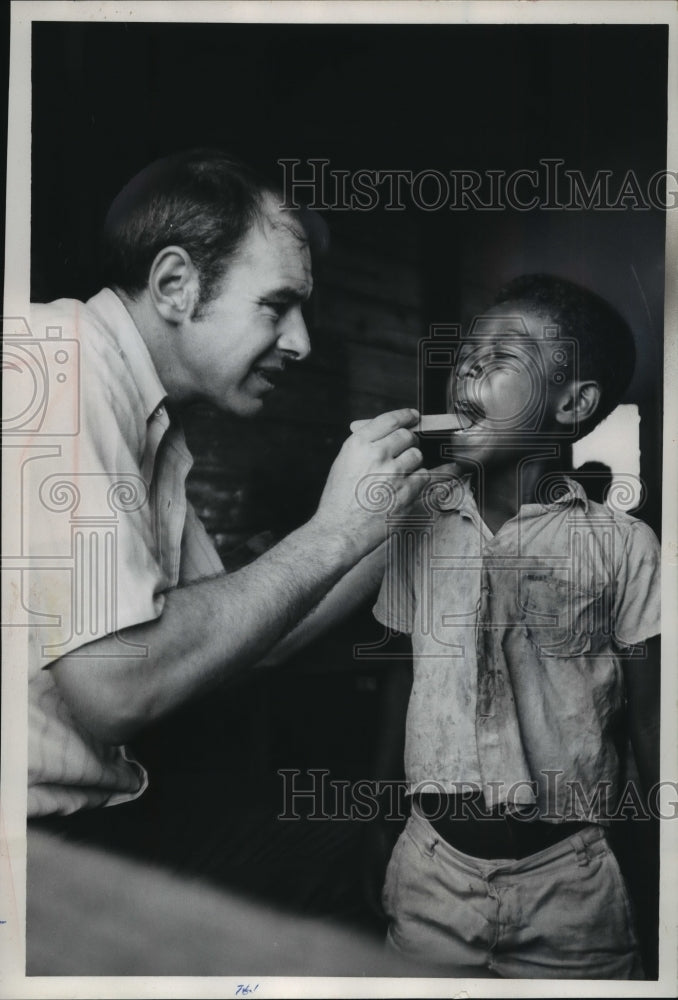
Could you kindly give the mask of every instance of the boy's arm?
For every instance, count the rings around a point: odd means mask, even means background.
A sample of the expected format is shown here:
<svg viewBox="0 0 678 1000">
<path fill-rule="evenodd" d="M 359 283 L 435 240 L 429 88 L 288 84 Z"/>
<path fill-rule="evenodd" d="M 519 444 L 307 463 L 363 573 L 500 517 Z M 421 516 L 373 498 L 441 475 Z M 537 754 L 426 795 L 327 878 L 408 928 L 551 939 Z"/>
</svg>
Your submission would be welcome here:
<svg viewBox="0 0 678 1000">
<path fill-rule="evenodd" d="M 384 675 L 380 698 L 380 726 L 375 748 L 372 769 L 376 780 L 402 779 L 404 770 L 405 721 L 413 681 L 410 637 L 405 635 L 397 635 L 388 645 L 394 655 L 407 655 L 406 659 L 396 660 Z"/>
<path fill-rule="evenodd" d="M 623 853 L 629 858 L 624 873 L 627 880 L 636 915 L 636 927 L 639 939 L 643 964 L 648 978 L 657 977 L 658 905 L 659 881 L 659 822 L 648 802 L 648 793 L 659 781 L 660 636 L 656 636 L 646 642 L 647 653 L 645 658 L 623 660 L 627 700 L 627 723 L 641 784 L 641 800 L 648 809 L 652 822 L 622 824 L 623 838 Z"/>
<path fill-rule="evenodd" d="M 636 760 L 645 799 L 651 788 L 659 782 L 659 728 L 660 706 L 660 636 L 656 636 L 646 641 L 646 656 L 642 658 L 629 658 L 623 661 L 626 692 L 628 729 Z"/>
<path fill-rule="evenodd" d="M 627 726 L 645 796 L 659 779 L 659 757 L 661 586 L 661 549 L 657 538 L 648 525 L 636 518 L 627 529 L 617 573 L 617 592 L 614 616 L 614 632 L 621 651 L 627 702 Z M 625 651 L 642 644 L 646 648 L 645 656 L 625 656 Z"/>
<path fill-rule="evenodd" d="M 393 659 L 381 673 L 379 684 L 378 727 L 371 763 L 371 779 L 377 784 L 383 783 L 378 796 L 379 807 L 377 817 L 365 826 L 362 857 L 362 877 L 365 899 L 373 912 L 382 918 L 381 893 L 389 857 L 404 824 L 405 803 L 401 783 L 404 776 L 404 755 L 406 718 L 412 685 L 412 632 L 415 615 L 415 599 L 413 587 L 411 561 L 398 560 L 397 555 L 387 544 L 384 552 L 386 569 L 381 589 L 373 612 L 376 618 L 388 631 L 388 650 Z"/>
</svg>

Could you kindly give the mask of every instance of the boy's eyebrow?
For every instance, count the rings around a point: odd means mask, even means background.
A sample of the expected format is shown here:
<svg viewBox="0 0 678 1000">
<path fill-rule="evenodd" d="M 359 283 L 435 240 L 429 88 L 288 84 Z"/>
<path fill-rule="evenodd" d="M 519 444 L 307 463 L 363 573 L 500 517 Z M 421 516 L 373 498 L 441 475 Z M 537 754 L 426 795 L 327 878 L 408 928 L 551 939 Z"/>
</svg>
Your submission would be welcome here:
<svg viewBox="0 0 678 1000">
<path fill-rule="evenodd" d="M 524 340 L 531 340 L 530 334 L 523 329 L 518 329 L 508 328 L 499 332 L 497 331 L 488 332 L 485 336 L 477 334 L 473 334 L 466 338 L 462 338 L 462 343 L 472 344 L 478 340 L 484 343 L 492 345 L 501 345 L 507 336 L 514 337 L 518 337 Z"/>
<path fill-rule="evenodd" d="M 501 331 L 494 334 L 488 338 L 488 342 L 497 347 L 501 347 L 502 345 L 509 344 L 515 339 L 519 339 L 522 341 L 533 341 L 533 339 L 527 331 L 523 328 L 518 328 L 514 329 L 509 327 Z"/>
<path fill-rule="evenodd" d="M 514 329 L 509 325 L 502 333 L 509 333 L 512 335 L 521 337 L 529 339 L 530 336 L 526 329 L 522 326 L 520 326 Z M 499 335 L 495 335 L 495 337 Z"/>
</svg>

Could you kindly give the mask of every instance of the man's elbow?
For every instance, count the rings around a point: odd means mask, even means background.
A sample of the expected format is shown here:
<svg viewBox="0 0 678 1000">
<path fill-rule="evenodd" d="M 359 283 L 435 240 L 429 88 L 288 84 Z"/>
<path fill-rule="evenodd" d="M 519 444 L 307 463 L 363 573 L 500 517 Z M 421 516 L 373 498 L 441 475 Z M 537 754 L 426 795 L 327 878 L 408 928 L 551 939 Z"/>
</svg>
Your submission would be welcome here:
<svg viewBox="0 0 678 1000">
<path fill-rule="evenodd" d="M 121 746 L 133 740 L 145 728 L 146 721 L 136 717 L 131 717 L 127 714 L 120 713 L 116 715 L 112 712 L 105 715 L 98 712 L 90 712 L 79 717 L 78 722 L 85 729 L 99 742 L 105 745 L 116 746 Z"/>
<path fill-rule="evenodd" d="M 150 699 L 144 696 L 138 685 L 127 685 L 122 678 L 114 676 L 114 670 L 109 670 L 107 678 L 98 677 L 90 659 L 67 656 L 53 664 L 50 668 L 62 698 L 77 724 L 104 745 L 119 746 L 133 739 L 152 721 L 154 714 Z"/>
</svg>

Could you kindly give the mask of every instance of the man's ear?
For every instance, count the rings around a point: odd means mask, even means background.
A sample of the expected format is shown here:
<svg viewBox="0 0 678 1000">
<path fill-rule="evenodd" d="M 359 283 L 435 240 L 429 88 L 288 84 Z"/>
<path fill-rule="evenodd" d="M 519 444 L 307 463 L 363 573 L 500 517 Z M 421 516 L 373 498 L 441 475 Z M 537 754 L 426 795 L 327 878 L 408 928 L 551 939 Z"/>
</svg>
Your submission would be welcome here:
<svg viewBox="0 0 678 1000">
<path fill-rule="evenodd" d="M 199 296 L 199 276 L 190 256 L 184 248 L 179 246 L 168 246 L 159 251 L 150 267 L 148 288 L 151 299 L 158 313 L 167 321 L 174 324 L 181 322 L 192 315 Z"/>
<path fill-rule="evenodd" d="M 561 391 L 558 398 L 555 413 L 556 422 L 569 426 L 581 425 L 590 419 L 598 408 L 601 397 L 601 388 L 599 383 L 593 380 L 573 381 L 567 384 Z"/>
</svg>

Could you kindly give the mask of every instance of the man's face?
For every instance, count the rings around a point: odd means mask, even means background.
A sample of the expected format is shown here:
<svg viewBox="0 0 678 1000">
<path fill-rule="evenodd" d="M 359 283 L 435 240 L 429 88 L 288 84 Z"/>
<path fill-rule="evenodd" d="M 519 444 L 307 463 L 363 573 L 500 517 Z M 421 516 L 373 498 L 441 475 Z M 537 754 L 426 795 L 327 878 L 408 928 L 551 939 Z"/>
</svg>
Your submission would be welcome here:
<svg viewBox="0 0 678 1000">
<path fill-rule="evenodd" d="M 176 363 L 181 366 L 185 400 L 196 399 L 208 401 L 221 409 L 240 416 L 252 416 L 261 409 L 265 395 L 276 386 L 288 362 L 305 358 L 311 349 L 301 305 L 309 298 L 312 288 L 311 259 L 303 227 L 290 213 L 279 210 L 272 195 L 266 197 L 262 222 L 255 222 L 244 238 L 235 258 L 230 262 L 213 298 L 204 308 L 200 316 L 187 322 L 179 337 Z"/>
<path fill-rule="evenodd" d="M 566 351 L 544 340 L 544 325 L 549 323 L 548 319 L 523 304 L 505 303 L 492 309 L 475 323 L 471 334 L 459 351 L 457 362 L 448 382 L 447 408 L 449 412 L 463 413 L 474 422 L 471 426 L 453 433 L 454 457 L 491 465 L 511 461 L 534 446 L 537 434 L 555 430 L 554 409 L 562 372 L 566 370 Z"/>
</svg>

